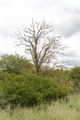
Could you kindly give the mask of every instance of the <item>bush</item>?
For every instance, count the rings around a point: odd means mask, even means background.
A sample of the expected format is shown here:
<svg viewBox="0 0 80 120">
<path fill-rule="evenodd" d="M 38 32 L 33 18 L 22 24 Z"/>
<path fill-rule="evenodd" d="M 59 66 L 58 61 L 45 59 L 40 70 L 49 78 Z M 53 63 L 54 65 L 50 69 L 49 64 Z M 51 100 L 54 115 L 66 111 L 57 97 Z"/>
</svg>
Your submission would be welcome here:
<svg viewBox="0 0 80 120">
<path fill-rule="evenodd" d="M 80 83 L 80 67 L 76 66 L 77 67 L 72 68 L 70 72 L 70 76 L 72 81 L 74 81 L 75 85 L 75 88 L 77 86 L 78 87 Z"/>
<path fill-rule="evenodd" d="M 70 75 L 72 79 L 75 79 L 80 80 L 80 67 L 79 67 L 75 66 L 77 67 L 72 68 Z"/>
<path fill-rule="evenodd" d="M 33 68 L 33 66 L 30 61 L 23 56 L 21 56 L 18 54 L 12 55 L 14 54 L 7 55 L 9 54 L 2 54 L 0 57 L 0 68 L 5 72 L 17 74 L 17 75 L 21 73 L 22 69 L 24 69 L 24 67 L 27 71 L 31 71 L 30 67 L 31 68 Z"/>
<path fill-rule="evenodd" d="M 4 96 L 6 103 L 11 104 L 17 105 L 20 104 L 22 106 L 31 106 L 41 103 L 42 101 L 45 102 L 49 102 L 53 100 L 55 100 L 59 98 L 65 97 L 68 93 L 68 89 L 60 86 L 55 80 L 53 80 L 46 78 L 40 77 L 33 74 L 34 75 L 16 75 L 14 76 L 10 74 L 11 75 L 7 78 L 5 78 L 4 83 L 1 79 L 0 84 L 0 89 L 3 91 L 1 91 Z"/>
</svg>

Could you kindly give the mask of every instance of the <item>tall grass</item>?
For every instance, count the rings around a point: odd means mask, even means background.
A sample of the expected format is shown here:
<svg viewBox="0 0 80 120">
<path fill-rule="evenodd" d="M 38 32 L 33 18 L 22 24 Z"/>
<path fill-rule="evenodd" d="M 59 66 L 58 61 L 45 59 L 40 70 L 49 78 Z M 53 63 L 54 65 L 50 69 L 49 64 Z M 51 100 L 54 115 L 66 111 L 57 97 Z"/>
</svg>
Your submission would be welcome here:
<svg viewBox="0 0 80 120">
<path fill-rule="evenodd" d="M 24 107 L 26 108 L 16 107 L 15 109 L 11 109 L 9 104 L 5 110 L 4 109 L 0 109 L 0 120 L 80 120 L 80 94 L 76 95 L 75 93 L 75 95 L 71 95 L 67 98 L 64 100 L 62 100 L 62 99 L 55 102 L 54 101 L 50 104 L 45 104 L 47 105 L 41 104 L 39 106 L 35 106 L 32 108 L 28 108 Z"/>
</svg>

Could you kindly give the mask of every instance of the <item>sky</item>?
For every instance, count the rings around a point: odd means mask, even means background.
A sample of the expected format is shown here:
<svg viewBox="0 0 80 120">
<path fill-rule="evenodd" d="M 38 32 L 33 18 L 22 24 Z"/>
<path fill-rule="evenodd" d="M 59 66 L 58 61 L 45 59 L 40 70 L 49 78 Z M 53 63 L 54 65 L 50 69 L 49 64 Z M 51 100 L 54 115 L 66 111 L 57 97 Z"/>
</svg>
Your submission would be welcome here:
<svg viewBox="0 0 80 120">
<path fill-rule="evenodd" d="M 17 41 L 17 37 L 15 33 L 16 32 L 17 34 L 19 30 L 22 29 L 22 25 L 26 26 L 31 24 L 33 18 L 35 22 L 36 21 L 38 22 L 45 18 L 45 21 L 48 23 L 52 21 L 52 22 L 54 26 L 54 32 L 62 37 L 62 43 L 65 47 L 65 49 L 64 51 L 67 56 L 68 57 L 70 62 L 72 65 L 73 66 L 80 66 L 80 1 L 78 0 L 0 0 L 0 55 L 4 53 L 10 54 L 14 54 L 15 52 L 22 55 L 25 55 L 24 51 L 24 47 L 21 47 L 17 48 L 14 43 Z"/>
</svg>

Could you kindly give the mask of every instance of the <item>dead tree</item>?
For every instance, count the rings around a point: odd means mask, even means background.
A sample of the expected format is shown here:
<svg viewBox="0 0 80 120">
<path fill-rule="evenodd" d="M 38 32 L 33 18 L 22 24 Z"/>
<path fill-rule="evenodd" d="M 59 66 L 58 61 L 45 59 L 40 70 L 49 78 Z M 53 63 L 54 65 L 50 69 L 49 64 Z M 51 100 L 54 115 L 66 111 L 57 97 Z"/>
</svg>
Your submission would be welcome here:
<svg viewBox="0 0 80 120">
<path fill-rule="evenodd" d="M 57 63 L 58 57 L 58 55 L 62 55 L 64 54 L 63 52 L 63 48 L 61 42 L 61 37 L 57 35 L 56 35 L 52 32 L 54 32 L 54 28 L 53 30 L 54 27 L 52 23 L 48 23 L 48 24 L 44 21 L 38 22 L 34 22 L 32 19 L 32 22 L 30 26 L 28 27 L 24 27 L 23 25 L 23 32 L 18 31 L 20 32 L 17 34 L 18 38 L 18 41 L 16 42 L 16 46 L 21 46 L 21 45 L 25 46 L 25 51 L 28 55 L 28 52 L 30 56 L 31 54 L 31 59 L 33 62 L 35 66 L 35 70 L 37 75 L 39 75 L 39 72 L 41 65 L 45 63 L 45 64 L 48 63 L 53 63 L 54 65 L 54 59 Z"/>
</svg>

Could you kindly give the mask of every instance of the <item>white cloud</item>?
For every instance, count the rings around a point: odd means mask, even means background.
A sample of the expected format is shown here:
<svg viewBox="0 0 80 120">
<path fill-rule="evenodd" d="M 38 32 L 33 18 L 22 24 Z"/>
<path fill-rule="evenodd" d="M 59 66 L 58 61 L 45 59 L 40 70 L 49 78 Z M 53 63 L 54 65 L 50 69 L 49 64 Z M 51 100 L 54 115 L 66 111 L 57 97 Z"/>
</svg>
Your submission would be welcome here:
<svg viewBox="0 0 80 120">
<path fill-rule="evenodd" d="M 7 0 L 0 0 L 0 49 L 0 54 L 5 52 L 10 53 L 14 53 L 14 51 L 17 51 L 22 54 L 24 53 L 24 50 L 19 48 L 20 49 L 18 49 L 12 47 L 14 42 L 18 39 L 17 38 L 14 32 L 17 32 L 19 28 L 20 30 L 22 25 L 27 26 L 25 25 L 30 25 L 32 18 L 33 17 L 35 21 L 41 21 L 45 16 L 45 20 L 46 22 L 50 22 L 52 21 L 54 25 L 55 32 L 59 34 L 63 37 L 65 46 L 69 46 L 65 51 L 70 58 L 71 56 L 72 61 L 75 61 L 77 65 L 77 63 L 80 57 L 79 53 L 80 49 L 80 12 L 80 1 L 78 0 L 13 0 L 15 1 Z"/>
</svg>

